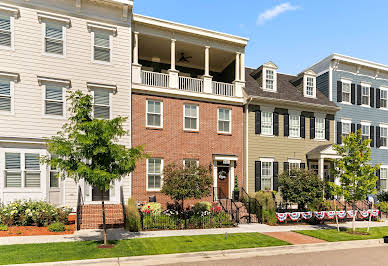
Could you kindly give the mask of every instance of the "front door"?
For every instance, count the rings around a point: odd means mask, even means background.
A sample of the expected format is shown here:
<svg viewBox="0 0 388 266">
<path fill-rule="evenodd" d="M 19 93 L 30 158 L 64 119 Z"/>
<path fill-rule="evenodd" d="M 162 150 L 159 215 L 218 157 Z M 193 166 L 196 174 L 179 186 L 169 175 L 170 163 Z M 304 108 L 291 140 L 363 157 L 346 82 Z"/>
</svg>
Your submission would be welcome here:
<svg viewBox="0 0 388 266">
<path fill-rule="evenodd" d="M 229 192 L 229 167 L 227 167 L 219 166 L 217 169 L 217 179 L 218 185 L 217 183 L 218 189 L 218 197 L 219 199 L 228 198 Z"/>
</svg>

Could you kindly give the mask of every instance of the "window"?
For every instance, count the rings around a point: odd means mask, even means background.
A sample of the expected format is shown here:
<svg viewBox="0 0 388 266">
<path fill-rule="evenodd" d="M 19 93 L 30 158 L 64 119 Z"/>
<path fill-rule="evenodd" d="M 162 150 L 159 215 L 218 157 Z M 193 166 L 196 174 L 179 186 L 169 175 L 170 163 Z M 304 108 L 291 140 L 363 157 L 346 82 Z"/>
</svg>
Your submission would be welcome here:
<svg viewBox="0 0 388 266">
<path fill-rule="evenodd" d="M 64 112 L 64 96 L 63 89 L 61 86 L 51 85 L 46 85 L 45 88 L 45 106 L 44 111 L 46 115 L 63 116 Z"/>
<path fill-rule="evenodd" d="M 351 132 L 351 122 L 345 121 L 347 122 L 343 121 L 342 122 L 342 135 L 344 138 L 348 136 L 349 136 L 349 135 Z"/>
<path fill-rule="evenodd" d="M 94 90 L 94 117 L 99 118 L 110 119 L 111 115 L 111 105 L 110 107 L 111 99 L 111 94 L 112 93 L 107 90 Z"/>
<path fill-rule="evenodd" d="M 64 42 L 65 28 L 62 24 L 53 22 L 46 22 L 42 25 L 44 25 L 44 52 L 46 53 L 59 55 L 63 55 L 64 53 Z"/>
<path fill-rule="evenodd" d="M 218 109 L 218 132 L 227 133 L 231 133 L 231 110 L 229 109 L 225 109 L 222 108 Z"/>
<path fill-rule="evenodd" d="M 184 159 L 183 162 L 184 167 L 188 167 L 199 166 L 199 161 L 195 159 Z"/>
<path fill-rule="evenodd" d="M 325 139 L 325 119 L 323 118 L 316 118 L 315 123 L 315 138 L 318 139 L 322 140 Z"/>
<path fill-rule="evenodd" d="M 0 111 L 9 112 L 13 111 L 12 110 L 11 105 L 12 107 L 12 103 L 11 84 L 12 84 L 11 81 L 4 80 L 0 80 Z"/>
<path fill-rule="evenodd" d="M 289 170 L 291 170 L 296 169 L 296 170 L 300 168 L 300 163 L 298 162 L 289 162 Z"/>
<path fill-rule="evenodd" d="M 101 31 L 94 31 L 93 34 L 93 58 L 95 61 L 110 62 L 111 60 L 111 36 L 112 35 L 107 32 Z"/>
<path fill-rule="evenodd" d="M 21 157 L 20 153 L 5 153 L 5 187 L 22 187 L 22 181 L 21 162 Z"/>
<path fill-rule="evenodd" d="M 274 72 L 275 71 L 266 69 L 265 72 L 266 70 L 265 74 L 266 73 L 265 79 L 266 83 L 266 87 L 264 87 L 268 90 L 274 90 Z"/>
<path fill-rule="evenodd" d="M 380 189 L 384 191 L 387 191 L 388 189 L 388 185 L 387 181 L 388 177 L 388 168 L 386 167 L 381 167 L 380 170 Z"/>
<path fill-rule="evenodd" d="M 40 187 L 40 169 L 39 154 L 35 154 L 27 153 L 25 155 L 25 187 Z"/>
<path fill-rule="evenodd" d="M 370 88 L 366 86 L 362 85 L 362 90 L 361 88 L 362 94 L 362 98 L 361 96 L 362 100 L 362 105 L 368 105 L 369 107 L 369 98 Z"/>
<path fill-rule="evenodd" d="M 163 159 L 151 158 L 147 160 L 147 190 L 159 190 L 161 189 L 162 179 Z"/>
<path fill-rule="evenodd" d="M 4 47 L 11 48 L 13 47 L 13 17 L 9 15 L 4 14 L 0 14 L 0 47 Z"/>
<path fill-rule="evenodd" d="M 388 148 L 388 128 L 386 127 L 380 127 L 380 145 L 381 147 L 385 147 Z"/>
<path fill-rule="evenodd" d="M 261 113 L 262 117 L 261 130 L 262 134 L 267 135 L 273 135 L 273 113 L 271 112 L 263 112 Z"/>
<path fill-rule="evenodd" d="M 289 118 L 289 136 L 292 137 L 300 137 L 300 117 L 297 115 L 290 115 Z"/>
<path fill-rule="evenodd" d="M 361 126 L 362 136 L 362 140 L 369 139 L 370 135 L 370 125 L 368 125 L 362 124 Z"/>
<path fill-rule="evenodd" d="M 59 188 L 59 172 L 57 168 L 52 166 L 50 168 L 50 188 Z"/>
<path fill-rule="evenodd" d="M 198 124 L 198 108 L 200 108 L 196 105 L 189 104 L 185 104 L 184 107 L 184 129 L 187 130 L 198 130 L 199 125 Z"/>
<path fill-rule="evenodd" d="M 386 90 L 381 89 L 380 92 L 380 107 L 383 108 L 388 108 L 387 103 L 388 95 L 387 97 L 388 91 Z"/>
<path fill-rule="evenodd" d="M 272 190 L 273 169 L 273 162 L 271 161 L 262 161 L 262 165 L 261 182 L 261 186 L 262 190 Z"/>
<path fill-rule="evenodd" d="M 342 82 L 342 102 L 351 103 L 351 83 L 349 82 Z"/>
<path fill-rule="evenodd" d="M 314 78 L 310 77 L 306 77 L 306 96 L 308 96 L 313 97 L 314 95 L 314 89 L 315 87 L 314 82 Z"/>
<path fill-rule="evenodd" d="M 163 127 L 162 115 L 163 111 L 163 103 L 160 101 L 151 100 L 147 100 L 147 108 L 146 113 L 147 111 L 146 121 L 146 125 L 150 127 L 156 127 L 160 128 Z"/>
</svg>

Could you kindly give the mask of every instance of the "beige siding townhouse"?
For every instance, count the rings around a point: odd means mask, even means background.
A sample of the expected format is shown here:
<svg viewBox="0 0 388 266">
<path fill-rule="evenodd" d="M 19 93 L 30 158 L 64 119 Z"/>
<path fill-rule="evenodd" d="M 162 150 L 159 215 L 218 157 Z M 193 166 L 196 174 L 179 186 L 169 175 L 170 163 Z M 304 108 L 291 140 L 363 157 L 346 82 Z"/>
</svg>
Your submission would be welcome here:
<svg viewBox="0 0 388 266">
<path fill-rule="evenodd" d="M 254 192 L 260 190 L 278 190 L 278 174 L 293 168 L 308 168 L 313 170 L 323 178 L 330 179 L 330 158 L 337 157 L 331 146 L 334 141 L 334 116 L 338 108 L 316 88 L 316 75 L 313 71 L 309 70 L 296 76 L 277 73 L 277 66 L 270 61 L 256 69 L 246 69 L 246 83 L 247 103 L 245 109 L 245 146 L 246 156 L 245 167 L 248 192 Z"/>
<path fill-rule="evenodd" d="M 67 97 L 69 91 L 79 90 L 94 95 L 94 116 L 104 117 L 130 116 L 131 89 L 131 24 L 132 0 L 32 0 L 28 1 L 18 0 L 7 0 L 0 2 L 0 202 L 5 203 L 19 199 L 46 200 L 58 205 L 76 206 L 78 186 L 82 189 L 85 204 L 100 200 L 95 190 L 86 184 L 81 183 L 77 184 L 70 180 L 57 180 L 55 171 L 39 164 L 38 156 L 46 154 L 45 139 L 56 134 L 69 117 Z M 130 181 L 129 177 L 111 187 L 109 202 L 119 202 L 121 185 L 126 198 L 130 195 Z M 130 136 L 119 140 L 124 144 L 130 147 Z M 124 128 L 130 131 L 130 118 Z"/>
</svg>

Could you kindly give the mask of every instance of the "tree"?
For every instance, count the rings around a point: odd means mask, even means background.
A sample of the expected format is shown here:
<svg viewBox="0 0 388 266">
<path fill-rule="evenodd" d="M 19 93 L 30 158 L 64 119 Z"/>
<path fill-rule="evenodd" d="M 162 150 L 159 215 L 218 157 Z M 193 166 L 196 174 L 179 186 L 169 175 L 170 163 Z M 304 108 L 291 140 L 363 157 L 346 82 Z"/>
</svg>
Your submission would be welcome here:
<svg viewBox="0 0 388 266">
<path fill-rule="evenodd" d="M 373 167 L 370 163 L 371 158 L 370 139 L 362 140 L 361 130 L 358 130 L 357 133 L 352 133 L 343 138 L 343 145 L 333 145 L 334 149 L 341 158 L 334 160 L 335 166 L 332 170 L 334 176 L 339 177 L 340 184 L 336 184 L 333 182 L 329 182 L 329 185 L 332 189 L 332 195 L 344 197 L 344 199 L 352 204 L 353 211 L 355 209 L 357 201 L 366 199 L 367 195 L 376 193 L 376 183 L 378 179 L 375 173 L 380 168 L 380 164 Z M 355 230 L 355 214 L 353 220 L 353 233 Z"/>
<path fill-rule="evenodd" d="M 188 167 L 181 166 L 173 163 L 166 166 L 164 170 L 164 183 L 161 192 L 169 196 L 176 201 L 181 201 L 182 211 L 184 208 L 184 200 L 189 199 L 200 199 L 207 196 L 211 196 L 211 186 L 213 182 L 209 170 L 205 167 L 192 164 Z"/>
<path fill-rule="evenodd" d="M 142 147 L 132 148 L 127 148 L 123 145 L 117 143 L 121 137 L 125 136 L 129 133 L 123 129 L 123 123 L 128 119 L 124 117 L 118 117 L 111 120 L 92 118 L 92 96 L 83 94 L 81 91 L 71 92 L 68 98 L 71 103 L 70 111 L 71 113 L 69 120 L 56 135 L 47 140 L 47 149 L 52 156 L 47 156 L 42 158 L 42 163 L 55 167 L 60 171 L 62 179 L 68 177 L 73 179 L 77 182 L 81 179 L 101 191 L 102 197 L 102 210 L 104 237 L 104 245 L 107 245 L 107 238 L 104 201 L 104 193 L 108 191 L 115 180 L 119 180 L 130 173 L 134 171 L 137 161 L 145 155 Z"/>
<path fill-rule="evenodd" d="M 279 177 L 279 186 L 282 196 L 285 201 L 298 204 L 298 209 L 303 211 L 306 207 L 306 204 L 315 202 L 318 199 L 322 199 L 323 182 L 313 171 L 309 171 L 304 169 L 293 169 L 290 171 L 286 171 L 282 173 Z"/>
</svg>

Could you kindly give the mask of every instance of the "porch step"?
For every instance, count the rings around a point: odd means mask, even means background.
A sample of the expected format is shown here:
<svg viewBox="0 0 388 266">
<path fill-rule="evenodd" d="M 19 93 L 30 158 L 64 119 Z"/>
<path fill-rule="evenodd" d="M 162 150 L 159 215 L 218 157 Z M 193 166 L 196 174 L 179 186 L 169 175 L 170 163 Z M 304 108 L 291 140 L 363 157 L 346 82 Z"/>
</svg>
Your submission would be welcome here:
<svg viewBox="0 0 388 266">
<path fill-rule="evenodd" d="M 102 216 L 102 208 L 101 204 L 91 204 L 82 206 L 81 216 L 80 221 L 80 229 L 101 229 L 103 225 Z M 121 204 L 106 204 L 105 206 L 106 222 L 107 228 L 112 228 L 123 227 L 124 225 L 123 210 Z"/>
</svg>

